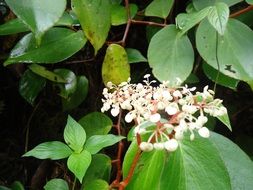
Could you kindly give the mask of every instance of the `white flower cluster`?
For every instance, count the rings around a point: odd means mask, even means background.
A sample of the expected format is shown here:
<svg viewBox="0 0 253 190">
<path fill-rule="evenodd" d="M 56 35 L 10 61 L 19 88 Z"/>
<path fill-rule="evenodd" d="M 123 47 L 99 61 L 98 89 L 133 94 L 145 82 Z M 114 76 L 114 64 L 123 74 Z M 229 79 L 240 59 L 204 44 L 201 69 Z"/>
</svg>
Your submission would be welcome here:
<svg viewBox="0 0 253 190">
<path fill-rule="evenodd" d="M 149 81 L 149 75 L 145 75 L 144 78 L 143 83 L 131 84 L 130 81 L 124 82 L 117 86 L 109 82 L 103 91 L 104 99 L 102 99 L 103 105 L 100 111 L 104 112 L 110 110 L 113 117 L 118 116 L 120 110 L 127 110 L 127 114 L 125 116 L 125 121 L 128 123 L 135 121 L 137 125 L 134 130 L 135 135 L 140 134 L 138 135 L 148 134 L 149 136 L 148 141 L 142 141 L 139 146 L 142 151 L 150 151 L 154 149 L 158 150 L 165 149 L 169 151 L 175 151 L 179 145 L 178 141 L 182 139 L 185 132 L 190 131 L 190 140 L 194 140 L 194 131 L 198 132 L 201 137 L 208 138 L 210 135 L 209 129 L 204 126 L 208 120 L 205 114 L 216 117 L 227 113 L 226 107 L 222 106 L 222 100 L 218 99 L 214 99 L 214 92 L 206 86 L 202 92 L 193 93 L 196 88 L 188 88 L 187 86 L 183 86 L 175 88 L 168 87 L 168 82 L 164 82 L 155 87 L 151 85 L 157 82 L 155 81 Z"/>
</svg>

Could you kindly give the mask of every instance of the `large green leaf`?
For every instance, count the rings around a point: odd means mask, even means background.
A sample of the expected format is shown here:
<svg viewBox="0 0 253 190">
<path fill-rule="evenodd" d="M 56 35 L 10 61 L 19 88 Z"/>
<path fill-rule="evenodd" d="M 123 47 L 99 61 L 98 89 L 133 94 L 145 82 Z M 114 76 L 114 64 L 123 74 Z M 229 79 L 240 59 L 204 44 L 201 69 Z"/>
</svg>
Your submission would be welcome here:
<svg viewBox="0 0 253 190">
<path fill-rule="evenodd" d="M 71 155 L 72 152 L 70 148 L 65 144 L 61 142 L 57 141 L 51 141 L 53 142 L 48 142 L 42 143 L 38 145 L 34 148 L 23 155 L 23 157 L 33 156 L 39 159 L 48 159 L 56 160 L 65 158 Z"/>
<path fill-rule="evenodd" d="M 232 188 L 232 190 L 251 190 L 253 186 L 253 163 L 252 161 L 238 146 L 228 139 L 216 133 L 212 133 L 210 140 L 215 146 L 219 153 L 224 163 L 229 174 L 231 180 L 230 180 Z"/>
<path fill-rule="evenodd" d="M 69 146 L 71 148 L 76 152 L 79 153 L 83 150 L 83 146 L 86 140 L 86 135 L 85 131 L 79 123 L 74 120 L 71 116 L 68 116 L 67 122 L 66 126 L 64 130 L 64 139 L 65 141 Z"/>
<path fill-rule="evenodd" d="M 84 150 L 80 153 L 75 153 L 71 154 L 69 158 L 68 157 L 67 165 L 70 171 L 74 173 L 74 174 L 80 182 L 81 184 L 82 182 L 82 180 L 90 164 L 92 159 L 91 155 L 88 151 Z"/>
<path fill-rule="evenodd" d="M 112 5 L 111 6 L 111 23 L 114 27 L 115 26 L 121 25 L 127 23 L 128 18 L 126 8 L 123 6 L 118 4 L 114 4 Z M 130 14 L 131 18 L 133 18 L 137 12 L 138 10 L 138 9 L 137 5 L 133 4 L 129 4 Z"/>
<path fill-rule="evenodd" d="M 104 154 L 96 154 L 92 156 L 92 160 L 90 165 L 83 179 L 83 181 L 82 185 L 84 186 L 91 181 L 95 180 L 96 179 L 102 179 L 106 181 L 109 181 L 111 172 L 111 161 L 110 157 Z"/>
<path fill-rule="evenodd" d="M 209 65 L 205 63 L 204 63 L 202 67 L 205 74 L 208 78 L 214 82 L 216 82 L 221 85 L 232 89 L 235 90 L 237 89 L 237 86 L 239 82 L 239 80 L 229 77 L 221 73 Z M 218 74 L 218 79 L 217 77 Z M 217 78 L 217 82 L 216 80 Z"/>
<path fill-rule="evenodd" d="M 208 15 L 208 19 L 211 24 L 216 30 L 220 35 L 224 35 L 229 16 L 229 7 L 224 3 L 216 3 L 210 10 Z"/>
<path fill-rule="evenodd" d="M 137 190 L 141 189 L 150 190 L 160 190 L 159 185 L 161 182 L 160 180 L 164 165 L 164 160 L 166 155 L 166 151 L 155 151 L 147 153 L 142 153 L 141 157 L 135 169 L 134 174 L 132 177 L 132 179 L 128 185 L 126 189 L 129 190 Z M 171 188 L 172 189 L 177 189 L 176 186 L 175 188 Z M 166 182 L 168 182 L 167 179 Z M 171 189 L 169 188 L 167 188 L 167 189 Z"/>
<path fill-rule="evenodd" d="M 147 62 L 147 59 L 143 56 L 139 50 L 130 48 L 126 48 L 126 52 L 128 57 L 128 63 L 134 63 L 143 62 Z"/>
<path fill-rule="evenodd" d="M 75 79 L 77 79 L 76 90 L 74 92 L 68 99 L 62 98 L 62 103 L 64 111 L 65 110 L 70 110 L 77 107 L 78 106 L 84 101 L 88 93 L 88 81 L 86 77 L 84 76 L 79 76 Z"/>
<path fill-rule="evenodd" d="M 53 179 L 47 182 L 45 186 L 44 187 L 45 190 L 69 190 L 69 189 L 68 185 L 66 181 L 62 179 L 58 179 L 57 178 Z"/>
<path fill-rule="evenodd" d="M 38 0 L 6 0 L 6 2 L 13 12 L 28 26 L 35 35 L 36 38 L 38 43 L 40 44 L 41 38 L 43 34 L 59 20 L 63 13 L 66 7 L 66 0 L 42 0 L 44 1 Z"/>
<path fill-rule="evenodd" d="M 145 15 L 148 16 L 154 16 L 158 17 L 163 18 L 165 19 L 169 14 L 174 2 L 174 0 L 153 0 L 148 6 L 145 10 Z"/>
<path fill-rule="evenodd" d="M 193 0 L 193 4 L 196 9 L 199 10 L 200 10 L 208 6 L 212 6 L 216 4 L 215 3 L 219 2 L 223 2 L 227 4 L 229 6 L 235 5 L 236 4 L 242 1 L 243 0 Z"/>
<path fill-rule="evenodd" d="M 17 63 L 54 63 L 62 61 L 68 58 L 81 49 L 85 45 L 86 41 L 83 35 L 82 31 L 75 32 L 69 29 L 63 28 L 52 28 L 45 34 L 42 41 L 40 46 L 36 48 L 36 44 L 34 36 L 32 33 L 25 35 L 16 45 L 12 50 L 9 58 L 5 61 L 4 65 L 7 65 Z"/>
<path fill-rule="evenodd" d="M 43 78 L 35 74 L 31 71 L 30 70 L 26 70 L 24 74 L 22 76 L 19 85 L 19 92 L 22 97 L 28 102 L 32 105 L 33 105 L 36 98 L 41 91 L 45 86 L 46 84 L 46 80 Z"/>
<path fill-rule="evenodd" d="M 88 138 L 84 146 L 84 149 L 91 153 L 91 154 L 95 154 L 99 152 L 100 150 L 104 148 L 115 144 L 121 140 L 125 138 L 126 137 L 121 136 L 117 136 L 110 134 L 106 135 L 95 135 Z"/>
<path fill-rule="evenodd" d="M 110 189 L 109 186 L 109 184 L 105 181 L 100 179 L 96 179 L 96 180 L 91 181 L 85 186 L 84 187 L 82 190 L 106 190 Z"/>
<path fill-rule="evenodd" d="M 194 54 L 192 46 L 190 41 L 187 36 L 178 36 L 179 31 L 176 29 L 175 25 L 170 25 L 157 32 L 153 37 L 149 45 L 148 52 L 148 60 L 150 65 L 153 70 L 152 71 L 155 77 L 160 81 L 170 81 L 169 85 L 174 86 L 178 83 L 177 77 L 183 81 L 189 76 L 193 67 L 194 58 Z"/>
<path fill-rule="evenodd" d="M 213 8 L 209 7 L 207 7 L 197 12 L 189 13 L 182 13 L 177 15 L 176 19 L 176 23 L 177 27 L 181 30 L 181 35 L 185 34 L 186 32 L 196 25 L 206 17 L 209 13 L 209 11 Z"/>
<path fill-rule="evenodd" d="M 67 99 L 76 91 L 77 85 L 77 78 L 75 74 L 70 70 L 66 69 L 56 69 L 55 68 L 54 73 L 62 78 L 67 82 L 63 84 L 59 83 L 55 84 L 60 88 L 60 92 L 59 94 L 62 98 Z"/>
<path fill-rule="evenodd" d="M 253 4 L 253 0 L 247 0 L 245 1 L 249 4 Z"/>
<path fill-rule="evenodd" d="M 33 65 L 29 65 L 28 68 L 34 73 L 51 81 L 59 83 L 66 83 L 67 81 L 65 80 L 60 76 L 51 71 L 47 70 L 45 67 L 35 64 L 31 64 Z"/>
<path fill-rule="evenodd" d="M 111 17 L 110 8 L 111 6 L 108 0 L 72 0 L 72 8 L 77 16 L 81 24 L 82 28 L 85 33 L 86 36 L 93 46 L 95 50 L 95 54 L 96 54 L 98 50 L 102 47 L 107 37 L 110 28 L 111 22 Z"/>
<path fill-rule="evenodd" d="M 121 46 L 117 44 L 112 44 L 107 48 L 105 57 L 103 62 L 102 69 L 102 76 L 104 84 L 107 84 L 107 82 L 111 82 L 115 84 L 119 84 L 122 82 L 123 82 L 127 81 L 130 76 L 130 67 L 127 58 L 127 54 L 124 48 Z"/>
<path fill-rule="evenodd" d="M 21 182 L 19 181 L 14 181 L 11 186 L 11 189 L 14 190 L 25 190 L 25 189 Z M 0 189 L 1 189 L 1 188 L 0 187 Z"/>
<path fill-rule="evenodd" d="M 223 36 L 218 35 L 216 34 L 216 30 L 211 26 L 207 20 L 202 21 L 198 28 L 196 36 L 196 40 L 197 48 L 199 52 L 202 57 L 207 63 L 227 76 L 248 82 L 253 80 L 253 66 L 252 62 L 253 58 L 253 55 L 251 50 L 253 46 L 253 34 L 252 30 L 238 20 L 230 19 L 227 25 L 227 28 Z M 219 40 L 216 40 L 217 35 Z M 218 57 L 218 63 L 216 62 Z M 216 55 L 216 50 L 218 54 Z"/>
<path fill-rule="evenodd" d="M 110 118 L 104 114 L 99 112 L 93 112 L 83 117 L 79 120 L 80 125 L 84 128 L 86 133 L 87 137 L 88 138 L 94 135 L 106 135 L 111 129 L 113 124 Z"/>
</svg>

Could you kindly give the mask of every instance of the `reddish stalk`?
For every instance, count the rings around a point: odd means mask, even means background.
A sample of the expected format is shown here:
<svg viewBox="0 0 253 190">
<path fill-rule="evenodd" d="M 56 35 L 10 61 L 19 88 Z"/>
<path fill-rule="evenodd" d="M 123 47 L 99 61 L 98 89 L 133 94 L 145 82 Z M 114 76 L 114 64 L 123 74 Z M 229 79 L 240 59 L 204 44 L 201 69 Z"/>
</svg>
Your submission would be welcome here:
<svg viewBox="0 0 253 190">
<path fill-rule="evenodd" d="M 234 13 L 230 15 L 230 18 L 233 18 L 245 13 L 250 11 L 253 10 L 253 5 L 251 5 L 247 7 Z"/>
<path fill-rule="evenodd" d="M 135 20 L 131 19 L 131 23 L 133 24 L 146 25 L 153 26 L 164 27 L 167 25 L 165 23 L 161 24 L 163 23 L 159 23 L 147 21 L 143 21 Z"/>
</svg>

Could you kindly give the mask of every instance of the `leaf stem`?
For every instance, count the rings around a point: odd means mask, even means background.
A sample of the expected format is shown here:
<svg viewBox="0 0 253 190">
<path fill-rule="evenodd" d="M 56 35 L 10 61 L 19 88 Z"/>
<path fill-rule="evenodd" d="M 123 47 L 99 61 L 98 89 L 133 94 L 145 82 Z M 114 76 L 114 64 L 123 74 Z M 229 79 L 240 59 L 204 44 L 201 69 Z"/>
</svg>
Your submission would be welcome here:
<svg viewBox="0 0 253 190">
<path fill-rule="evenodd" d="M 247 7 L 234 13 L 230 15 L 230 18 L 233 18 L 245 13 L 250 11 L 253 10 L 253 5 L 251 5 Z"/>
<path fill-rule="evenodd" d="M 75 176 L 74 181 L 72 186 L 72 190 L 75 190 L 76 182 L 76 178 Z"/>
</svg>

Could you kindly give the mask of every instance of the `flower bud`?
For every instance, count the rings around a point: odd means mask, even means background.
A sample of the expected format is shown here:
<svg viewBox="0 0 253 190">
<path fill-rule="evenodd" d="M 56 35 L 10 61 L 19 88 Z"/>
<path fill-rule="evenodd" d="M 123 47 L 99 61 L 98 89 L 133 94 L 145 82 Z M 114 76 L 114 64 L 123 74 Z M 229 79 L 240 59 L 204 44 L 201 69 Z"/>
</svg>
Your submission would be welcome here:
<svg viewBox="0 0 253 190">
<path fill-rule="evenodd" d="M 132 122 L 133 118 L 134 120 L 132 113 L 130 112 L 128 113 L 127 113 L 125 117 L 125 121 L 128 123 Z"/>
<path fill-rule="evenodd" d="M 164 143 L 154 143 L 153 147 L 154 145 L 154 149 L 159 150 L 163 150 L 164 148 Z"/>
<path fill-rule="evenodd" d="M 153 145 L 151 143 L 145 142 L 141 142 L 139 146 L 140 149 L 145 152 L 149 152 L 153 150 Z"/>
<path fill-rule="evenodd" d="M 210 137 L 210 132 L 208 128 L 204 127 L 203 127 L 199 129 L 198 132 L 201 137 L 206 138 Z"/>
<path fill-rule="evenodd" d="M 115 107 L 111 109 L 111 115 L 115 117 L 119 114 L 119 107 Z"/>
<path fill-rule="evenodd" d="M 164 143 L 164 145 L 165 149 L 171 152 L 175 151 L 178 147 L 178 141 L 174 139 L 172 139 L 167 141 Z"/>
<path fill-rule="evenodd" d="M 151 114 L 150 118 L 149 118 L 151 122 L 155 123 L 159 121 L 160 121 L 161 117 L 159 113 L 156 113 L 152 115 Z"/>
</svg>

